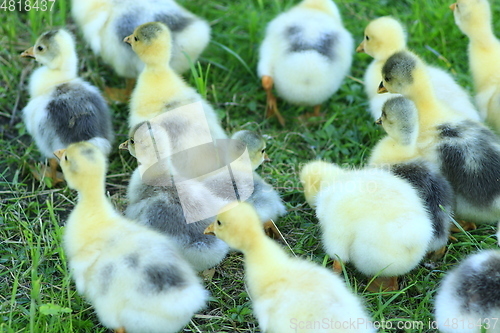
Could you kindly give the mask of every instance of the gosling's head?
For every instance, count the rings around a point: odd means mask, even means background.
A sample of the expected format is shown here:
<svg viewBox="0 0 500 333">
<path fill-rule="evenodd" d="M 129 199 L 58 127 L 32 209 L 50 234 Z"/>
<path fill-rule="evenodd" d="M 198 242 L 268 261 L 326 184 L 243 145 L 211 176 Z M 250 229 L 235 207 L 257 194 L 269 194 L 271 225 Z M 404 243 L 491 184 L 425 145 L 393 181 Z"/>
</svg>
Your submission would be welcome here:
<svg viewBox="0 0 500 333">
<path fill-rule="evenodd" d="M 264 137 L 252 131 L 246 130 L 242 130 L 234 133 L 231 137 L 231 153 L 235 155 L 241 155 L 246 147 L 248 150 L 249 155 L 253 170 L 257 169 L 264 161 L 270 161 L 270 160 L 266 152 L 266 142 Z"/>
<path fill-rule="evenodd" d="M 74 37 L 67 31 L 63 29 L 59 29 L 55 30 L 51 30 L 44 33 L 38 38 L 34 46 L 24 51 L 21 55 L 22 57 L 33 58 L 38 62 L 53 70 L 61 70 L 76 71 L 77 65 L 77 57 L 75 49 L 75 44 Z"/>
<path fill-rule="evenodd" d="M 134 30 L 133 34 L 124 38 L 124 42 L 130 44 L 133 50 L 146 65 L 168 64 L 171 54 L 172 43 L 170 30 L 166 25 L 160 22 L 149 22 L 139 26 Z"/>
<path fill-rule="evenodd" d="M 369 23 L 365 30 L 364 36 L 363 40 L 356 50 L 358 52 L 364 52 L 378 60 L 386 59 L 393 54 L 406 48 L 406 33 L 402 24 L 397 20 L 389 16 L 385 16 L 374 20 Z"/>
<path fill-rule="evenodd" d="M 223 207 L 219 213 L 215 222 L 214 222 L 205 229 L 205 234 L 210 234 L 214 235 L 225 242 L 231 247 L 243 251 L 249 249 L 256 237 L 264 237 L 264 232 L 259 218 L 253 206 L 245 202 L 234 202 Z"/>
<path fill-rule="evenodd" d="M 453 10 L 455 23 L 464 34 L 469 35 L 473 34 L 475 32 L 481 32 L 480 27 L 491 24 L 491 9 L 488 0 L 457 0 L 455 4 L 450 5 L 450 9 Z"/>
<path fill-rule="evenodd" d="M 169 159 L 172 153 L 169 134 L 166 128 L 164 128 L 160 123 L 145 121 L 138 124 L 131 129 L 129 135 L 129 139 L 121 144 L 119 148 L 124 150 L 128 150 L 130 154 L 136 158 L 141 169 L 145 170 L 159 162 Z"/>
<path fill-rule="evenodd" d="M 306 164 L 302 169 L 300 173 L 300 179 L 304 189 L 304 194 L 308 203 L 311 207 L 316 207 L 317 196 L 320 190 L 331 185 L 333 185 L 344 172 L 341 168 L 334 164 L 321 161 L 314 161 Z"/>
<path fill-rule="evenodd" d="M 381 124 L 388 135 L 402 145 L 408 145 L 414 142 L 414 140 L 418 134 L 418 112 L 413 102 L 402 96 L 389 99 L 385 102 L 382 108 L 382 116 L 377 120 L 377 124 Z"/>
<path fill-rule="evenodd" d="M 107 166 L 107 160 L 103 152 L 96 146 L 88 142 L 84 142 L 74 143 L 70 145 L 65 149 L 59 150 L 53 153 L 58 159 L 66 180 L 69 187 L 78 191 L 84 191 L 90 188 L 95 188 L 103 185 Z"/>
<path fill-rule="evenodd" d="M 382 81 L 377 92 L 381 93 L 385 92 L 398 93 L 410 98 L 416 93 L 415 86 L 417 80 L 421 80 L 420 76 L 425 70 L 417 56 L 408 51 L 401 51 L 392 55 L 385 63 L 382 69 Z"/>
</svg>

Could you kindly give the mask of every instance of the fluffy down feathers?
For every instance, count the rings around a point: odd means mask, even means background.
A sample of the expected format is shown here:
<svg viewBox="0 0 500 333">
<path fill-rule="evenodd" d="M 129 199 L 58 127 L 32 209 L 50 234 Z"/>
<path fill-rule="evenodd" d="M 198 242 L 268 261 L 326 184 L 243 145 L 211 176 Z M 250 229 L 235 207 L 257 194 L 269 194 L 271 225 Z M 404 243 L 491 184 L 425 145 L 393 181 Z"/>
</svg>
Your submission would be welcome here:
<svg viewBox="0 0 500 333">
<path fill-rule="evenodd" d="M 79 200 L 66 223 L 64 238 L 64 246 L 73 278 L 79 292 L 85 296 L 94 307 L 101 322 L 110 329 L 122 328 L 129 332 L 176 332 L 188 323 L 193 314 L 203 306 L 208 296 L 191 268 L 180 255 L 173 241 L 169 238 L 123 217 L 117 213 L 104 192 L 104 182 L 106 163 L 104 155 L 94 145 L 84 142 L 70 145 L 66 151 L 57 151 L 62 168 L 69 186 L 79 192 Z"/>
<path fill-rule="evenodd" d="M 208 43 L 210 38 L 210 28 L 207 22 L 201 19 L 185 9 L 172 0 L 143 0 L 139 1 L 129 0 L 72 0 L 72 15 L 82 31 L 85 39 L 95 54 L 101 55 L 104 61 L 113 67 L 117 74 L 124 77 L 133 78 L 137 77 L 142 70 L 144 65 L 128 45 L 123 43 L 123 39 L 132 33 L 137 26 L 149 22 L 158 21 L 167 25 L 172 32 L 174 39 L 170 64 L 177 73 L 184 73 L 189 67 L 189 62 L 183 52 L 187 54 L 194 63 Z"/>
<path fill-rule="evenodd" d="M 381 95 L 377 94 L 377 89 L 382 79 L 381 73 L 382 67 L 387 59 L 393 54 L 399 51 L 406 49 L 406 43 L 407 39 L 406 32 L 402 24 L 397 20 L 389 16 L 384 16 L 376 19 L 370 22 L 366 28 L 363 41 L 356 50 L 359 52 L 365 52 L 374 58 L 374 59 L 367 69 L 364 78 L 365 90 L 370 102 L 370 111 L 375 120 L 380 117 L 383 104 L 390 98 L 394 97 L 399 94 L 385 94 Z M 456 113 L 478 121 L 481 119 L 473 104 L 471 102 L 467 91 L 458 85 L 450 74 L 437 67 L 427 65 L 427 69 L 429 73 L 432 86 L 438 98 L 449 106 Z"/>
<path fill-rule="evenodd" d="M 388 135 L 375 146 L 370 157 L 370 165 L 389 169 L 393 174 L 409 182 L 417 191 L 429 213 L 433 224 L 433 237 L 429 245 L 429 251 L 437 251 L 447 244 L 451 226 L 454 203 L 454 195 L 453 190 L 449 182 L 441 173 L 438 166 L 426 161 L 420 154 L 417 148 L 418 128 L 418 112 L 412 102 L 402 96 L 389 99 L 382 108 L 382 114 L 377 123 L 381 124 Z"/>
<path fill-rule="evenodd" d="M 468 46 L 469 66 L 473 77 L 476 94 L 475 98 L 477 107 L 486 121 L 492 125 L 497 132 L 500 131 L 500 64 L 498 60 L 500 57 L 500 42 L 496 37 L 492 28 L 492 15 L 490 5 L 488 0 L 459 0 L 457 3 L 451 6 L 454 12 L 455 22 L 462 32 L 468 36 L 470 41 Z"/>
<path fill-rule="evenodd" d="M 167 63 L 170 56 L 170 49 L 172 45 L 171 34 L 168 28 L 160 22 L 150 22 L 136 28 L 133 34 L 127 37 L 126 41 L 131 44 L 134 51 L 146 65 L 138 78 L 137 84 L 131 96 L 130 104 L 129 127 L 132 128 L 144 121 L 149 121 L 165 112 L 174 110 L 181 113 L 181 124 L 185 127 L 181 130 L 193 129 L 208 124 L 211 136 L 208 140 L 223 139 L 228 137 L 219 122 L 217 115 L 211 106 L 170 67 Z M 204 113 L 200 116 L 188 119 L 194 113 L 189 111 Z M 183 113 L 187 113 L 187 117 L 183 117 Z"/>
<path fill-rule="evenodd" d="M 444 104 L 437 99 L 433 91 L 429 86 L 429 76 L 422 61 L 413 54 L 407 51 L 403 51 L 395 54 L 389 58 L 383 68 L 383 86 L 391 92 L 401 93 L 413 101 L 419 112 L 419 135 L 417 144 L 423 156 L 431 162 L 439 166 L 442 173 L 451 184 L 455 192 L 457 202 L 456 209 L 456 215 L 461 218 L 477 222 L 497 222 L 500 218 L 500 159 L 500 142 L 490 129 L 478 122 L 468 119 L 453 112 Z"/>
<path fill-rule="evenodd" d="M 129 204 L 125 212 L 126 216 L 140 223 L 151 227 L 163 233 L 171 236 L 173 241 L 177 244 L 183 257 L 188 261 L 195 270 L 200 271 L 213 267 L 222 261 L 228 252 L 228 246 L 221 240 L 203 234 L 203 230 L 214 220 L 215 216 L 211 214 L 212 207 L 222 205 L 202 184 L 195 181 L 187 181 L 173 186 L 156 186 L 144 184 L 142 180 L 138 168 L 132 175 L 127 192 Z"/>
<path fill-rule="evenodd" d="M 418 264 L 425 254 L 432 236 L 432 226 L 428 213 L 414 188 L 407 182 L 382 169 L 343 170 L 332 164 L 318 161 L 307 164 L 301 172 L 301 180 L 304 185 L 307 200 L 316 210 L 316 214 L 321 225 L 323 244 L 327 253 L 333 257 L 338 256 L 343 262 L 352 262 L 358 270 L 369 276 L 396 276 L 408 272 Z"/>
<path fill-rule="evenodd" d="M 468 257 L 455 268 L 446 274 L 436 295 L 435 308 L 435 313 L 439 331 L 445 333 L 481 333 L 480 324 L 484 325 L 488 332 L 495 333 L 500 332 L 498 321 L 500 314 L 500 281 L 498 277 L 500 273 L 500 252 L 496 250 L 486 250 Z"/>
<path fill-rule="evenodd" d="M 339 277 L 326 269 L 303 259 L 291 258 L 273 241 L 264 235 L 258 216 L 252 206 L 246 203 L 238 203 L 224 208 L 217 218 L 217 222 L 213 223 L 207 230 L 213 233 L 233 247 L 242 251 L 245 256 L 245 277 L 255 313 L 262 331 L 270 333 L 295 332 L 374 332 L 360 299 L 349 291 Z"/>
<path fill-rule="evenodd" d="M 258 77 L 269 76 L 273 78 L 278 95 L 287 101 L 292 103 L 312 106 L 320 104 L 326 100 L 338 90 L 351 65 L 354 42 L 349 32 L 343 27 L 339 11 L 332 0 L 305 0 L 286 12 L 281 14 L 270 22 L 266 30 L 266 36 L 260 48 L 259 54 Z"/>
<path fill-rule="evenodd" d="M 102 149 L 106 154 L 110 153 L 113 136 L 111 125 L 111 117 L 106 103 L 97 88 L 77 77 L 77 58 L 73 36 L 63 29 L 47 31 L 39 37 L 33 48 L 26 51 L 21 55 L 34 58 L 43 65 L 34 71 L 30 79 L 30 100 L 23 110 L 23 118 L 28 131 L 32 136 L 42 154 L 48 158 L 52 158 L 55 150 L 65 148 L 71 143 L 87 140 L 91 141 Z"/>
</svg>

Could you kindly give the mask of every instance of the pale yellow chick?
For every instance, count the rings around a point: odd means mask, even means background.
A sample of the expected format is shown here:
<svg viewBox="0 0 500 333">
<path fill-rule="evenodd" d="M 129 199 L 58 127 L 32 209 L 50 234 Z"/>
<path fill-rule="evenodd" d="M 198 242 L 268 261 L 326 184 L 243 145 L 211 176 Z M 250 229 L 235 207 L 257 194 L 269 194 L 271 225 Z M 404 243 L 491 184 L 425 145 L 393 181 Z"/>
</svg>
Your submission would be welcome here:
<svg viewBox="0 0 500 333">
<path fill-rule="evenodd" d="M 197 109 L 201 108 L 205 119 L 199 120 L 208 123 L 212 139 L 222 139 L 228 137 L 219 122 L 217 115 L 210 105 L 172 69 L 167 60 L 171 57 L 171 50 L 172 46 L 171 33 L 167 26 L 159 22 L 150 22 L 136 28 L 133 34 L 125 38 L 124 42 L 131 44 L 133 50 L 145 64 L 145 68 L 138 77 L 137 84 L 132 94 L 130 102 L 129 129 L 142 122 L 147 121 L 165 112 L 183 107 L 189 106 Z M 170 130 L 182 131 L 192 125 L 192 121 L 179 122 L 175 128 L 169 127 Z"/>
<path fill-rule="evenodd" d="M 64 248 L 77 289 L 93 306 L 102 325 L 121 333 L 145 332 L 156 333 L 177 332 L 188 323 L 194 313 L 204 307 L 208 294 L 203 288 L 194 271 L 182 257 L 172 239 L 124 217 L 116 211 L 105 192 L 106 157 L 96 146 L 87 142 L 80 142 L 69 146 L 66 150 L 59 150 L 54 153 L 58 157 L 69 187 L 78 191 L 78 200 L 66 223 L 64 235 Z"/>
<path fill-rule="evenodd" d="M 454 206 L 454 194 L 450 183 L 441 173 L 438 166 L 427 161 L 422 157 L 417 147 L 417 142 L 419 129 L 418 124 L 418 112 L 413 103 L 400 95 L 387 100 L 382 109 L 382 115 L 377 122 L 384 128 L 388 135 L 380 140 L 372 150 L 369 161 L 369 165 L 388 169 L 392 174 L 409 182 L 418 192 L 430 214 L 433 227 L 433 237 L 429 245 L 428 251 L 433 253 L 434 258 L 441 257 L 444 253 L 449 236 Z"/>
<path fill-rule="evenodd" d="M 266 152 L 266 141 L 264 137 L 252 131 L 246 130 L 241 130 L 236 132 L 231 136 L 230 147 L 230 151 L 229 151 L 231 159 L 236 158 L 243 153 L 243 152 L 247 147 L 250 161 L 252 165 L 253 170 L 257 169 L 260 165 L 264 162 L 270 161 L 268 154 Z"/>
<path fill-rule="evenodd" d="M 500 130 L 500 42 L 494 34 L 492 26 L 492 17 L 490 5 L 488 0 L 460 0 L 450 6 L 454 13 L 455 21 L 460 30 L 469 37 L 469 44 L 468 48 L 469 60 L 469 66 L 473 77 L 476 94 L 475 98 L 477 106 L 483 117 L 498 133 Z"/>
<path fill-rule="evenodd" d="M 245 259 L 245 278 L 252 301 L 254 314 L 262 331 L 268 333 L 282 333 L 293 332 L 297 333 L 344 332 L 375 332 L 370 323 L 370 319 L 363 307 L 361 299 L 350 292 L 340 278 L 326 269 L 306 260 L 291 257 L 276 243 L 264 234 L 257 214 L 251 205 L 244 203 L 232 203 L 222 209 L 215 222 L 206 229 L 204 233 L 212 233 L 232 247 L 243 252 Z M 351 325 L 342 326 L 343 322 L 355 322 Z M 314 325 L 314 321 L 320 321 L 323 325 Z"/>
<path fill-rule="evenodd" d="M 381 73 L 382 67 L 385 62 L 392 54 L 406 49 L 407 38 L 405 29 L 401 23 L 393 17 L 385 16 L 376 19 L 370 22 L 366 28 L 364 38 L 356 50 L 358 52 L 365 52 L 374 58 L 372 62 L 366 70 L 364 78 L 365 92 L 369 98 L 370 106 L 370 111 L 374 119 L 380 118 L 382 107 L 386 100 L 395 96 L 393 94 L 377 95 L 377 89 L 382 78 Z M 455 112 L 477 121 L 481 119 L 474 106 L 471 102 L 467 91 L 458 85 L 450 74 L 440 68 L 428 65 L 426 65 L 430 76 L 430 82 L 438 98 L 449 106 Z"/>
<path fill-rule="evenodd" d="M 144 65 L 127 45 L 122 44 L 123 38 L 131 34 L 137 26 L 149 22 L 158 21 L 167 25 L 175 37 L 170 63 L 176 72 L 183 73 L 189 69 L 188 57 L 194 62 L 207 45 L 210 39 L 210 27 L 208 23 L 187 10 L 172 0 L 118 0 L 71 0 L 71 12 L 72 16 L 82 32 L 84 38 L 95 54 L 100 55 L 107 64 L 111 65 L 118 75 L 128 78 L 136 78 L 142 70 Z"/>
<path fill-rule="evenodd" d="M 331 97 L 340 87 L 351 66 L 354 42 L 350 33 L 344 28 L 339 10 L 333 0 L 304 0 L 287 11 L 280 14 L 267 25 L 265 37 L 259 49 L 259 61 L 257 70 L 263 86 L 267 93 L 267 116 L 276 115 L 280 123 L 284 126 L 285 120 L 278 111 L 276 100 L 272 92 L 274 86 L 279 96 L 290 103 L 314 107 L 314 115 L 319 117 L 321 104 Z"/>
<path fill-rule="evenodd" d="M 400 93 L 412 101 L 418 110 L 419 130 L 417 145 L 423 157 L 432 163 L 438 165 L 441 171 L 451 184 L 455 192 L 456 198 L 456 215 L 460 218 L 480 222 L 496 222 L 500 220 L 500 160 L 500 140 L 491 130 L 484 125 L 456 113 L 438 99 L 430 84 L 430 77 L 424 62 L 411 52 L 403 51 L 390 56 L 382 70 L 383 81 L 380 86 L 379 92 L 386 91 Z"/>
<path fill-rule="evenodd" d="M 425 255 L 432 237 L 432 223 L 423 201 L 419 196 L 417 190 L 404 180 L 383 169 L 371 168 L 356 170 L 343 169 L 334 164 L 321 161 L 314 161 L 306 164 L 301 171 L 300 178 L 304 187 L 304 192 L 307 202 L 314 208 L 322 230 L 322 239 L 324 248 L 329 255 L 344 262 L 352 262 L 357 269 L 367 276 L 380 276 L 369 285 L 369 289 L 375 291 L 380 288 L 390 290 L 398 290 L 397 276 L 404 274 L 415 268 Z M 338 262 L 334 264 L 335 270 L 342 269 Z"/>
</svg>

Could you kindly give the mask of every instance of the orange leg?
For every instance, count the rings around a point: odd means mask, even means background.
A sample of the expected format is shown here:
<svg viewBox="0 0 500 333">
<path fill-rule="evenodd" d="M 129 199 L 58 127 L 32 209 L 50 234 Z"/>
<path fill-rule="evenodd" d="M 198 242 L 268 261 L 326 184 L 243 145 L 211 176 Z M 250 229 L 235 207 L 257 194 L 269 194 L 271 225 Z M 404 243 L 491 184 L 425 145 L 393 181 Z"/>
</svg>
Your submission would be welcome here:
<svg viewBox="0 0 500 333">
<path fill-rule="evenodd" d="M 458 220 L 460 221 L 457 221 L 463 229 L 464 231 L 468 231 L 477 229 L 477 227 L 475 223 L 469 222 L 462 220 Z M 461 230 L 454 225 L 452 225 L 451 230 L 451 232 L 461 232 Z"/>
<path fill-rule="evenodd" d="M 299 115 L 299 119 L 306 120 L 309 118 L 314 117 L 324 117 L 324 114 L 321 113 L 321 104 L 314 106 L 312 114 L 311 111 L 300 116 Z"/>
<path fill-rule="evenodd" d="M 318 117 L 322 116 L 321 115 L 320 111 L 321 109 L 321 105 L 318 105 L 314 106 L 313 112 L 313 116 Z"/>
<path fill-rule="evenodd" d="M 121 327 L 122 328 L 119 328 L 113 331 L 116 333 L 126 333 L 126 332 L 125 328 Z"/>
<path fill-rule="evenodd" d="M 394 277 L 378 277 L 373 280 L 368 286 L 367 289 L 372 292 L 387 291 L 395 291 L 399 290 L 398 279 L 397 275 Z"/>
<path fill-rule="evenodd" d="M 268 118 L 274 115 L 276 115 L 277 118 L 280 124 L 283 126 L 285 125 L 285 121 L 281 114 L 280 113 L 277 107 L 277 104 L 276 97 L 273 95 L 272 90 L 274 82 L 271 76 L 266 75 L 262 77 L 262 85 L 265 90 L 267 94 L 266 109 L 266 118 Z"/>
<path fill-rule="evenodd" d="M 59 164 L 58 165 L 58 160 L 54 158 L 50 158 L 49 160 L 50 172 L 49 176 L 52 180 L 52 185 L 54 186 L 59 183 L 64 181 L 64 177 L 58 177 L 58 173 L 57 168 Z"/>
<path fill-rule="evenodd" d="M 215 274 L 215 268 L 210 268 L 212 269 L 207 269 L 198 274 L 205 280 L 210 281 L 213 279 L 213 278 Z"/>
<path fill-rule="evenodd" d="M 333 263 L 333 271 L 338 274 L 341 274 L 342 272 L 342 265 L 339 260 L 334 260 Z"/>
<path fill-rule="evenodd" d="M 429 258 L 434 261 L 436 261 L 442 258 L 446 252 L 446 246 L 445 246 L 440 249 L 436 251 L 432 252 L 429 253 Z"/>
<path fill-rule="evenodd" d="M 49 164 L 48 168 L 45 164 L 41 163 L 37 166 L 29 165 L 28 166 L 35 179 L 42 182 L 45 177 L 52 179 L 52 187 L 61 182 L 65 180 L 62 173 L 57 171 L 58 163 L 57 159 L 49 159 L 49 160 Z"/>
<path fill-rule="evenodd" d="M 272 220 L 270 220 L 264 223 L 264 228 L 266 235 L 270 237 L 271 238 L 282 241 L 284 243 L 286 243 L 281 233 L 277 227 Z"/>
<path fill-rule="evenodd" d="M 104 87 L 104 94 L 107 100 L 112 102 L 116 102 L 125 103 L 129 101 L 130 97 L 131 94 L 135 85 L 136 80 L 134 79 L 127 78 L 126 81 L 126 86 L 124 89 L 122 88 Z"/>
</svg>

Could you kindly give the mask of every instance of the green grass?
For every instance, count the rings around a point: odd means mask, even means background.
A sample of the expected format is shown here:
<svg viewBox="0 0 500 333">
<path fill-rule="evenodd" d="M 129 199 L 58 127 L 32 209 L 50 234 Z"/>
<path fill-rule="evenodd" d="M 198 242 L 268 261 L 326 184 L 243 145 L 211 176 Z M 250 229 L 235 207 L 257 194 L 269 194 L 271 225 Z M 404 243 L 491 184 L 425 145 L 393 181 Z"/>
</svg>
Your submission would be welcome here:
<svg viewBox="0 0 500 333">
<path fill-rule="evenodd" d="M 20 52 L 32 45 L 40 33 L 54 26 L 66 26 L 77 35 L 81 77 L 100 87 L 125 85 L 123 81 L 86 47 L 69 14 L 69 2 L 57 0 L 53 12 L 2 12 L 0 27 L 0 196 L 0 332 L 107 332 L 99 323 L 91 307 L 77 293 L 69 276 L 61 241 L 64 222 L 76 200 L 75 192 L 65 188 L 50 188 L 47 184 L 36 182 L 28 172 L 27 165 L 41 158 L 22 122 L 21 111 L 28 101 L 27 82 L 35 63 L 19 57 Z M 260 168 L 261 175 L 278 189 L 286 202 L 289 213 L 277 223 L 295 254 L 326 266 L 332 265 L 320 244 L 320 232 L 313 210 L 305 204 L 298 177 L 301 166 L 308 161 L 318 158 L 349 166 L 363 166 L 371 149 L 383 134 L 368 114 L 362 84 L 348 77 L 339 91 L 324 105 L 325 120 L 302 122 L 295 118 L 308 110 L 279 101 L 280 110 L 287 120 L 287 128 L 281 128 L 275 119 L 264 120 L 265 96 L 255 72 L 258 56 L 258 49 L 266 23 L 281 11 L 290 7 L 295 2 L 290 0 L 263 0 L 221 1 L 185 0 L 179 2 L 194 12 L 208 19 L 212 26 L 212 42 L 187 77 L 190 83 L 201 91 L 217 110 L 227 131 L 233 132 L 242 128 L 256 130 L 269 135 L 268 150 L 273 162 Z M 452 14 L 443 1 L 338 0 L 346 26 L 360 43 L 365 25 L 373 18 L 384 15 L 396 15 L 407 27 L 409 34 L 409 46 L 430 63 L 450 70 L 461 84 L 471 90 L 466 51 L 467 40 L 454 24 Z M 458 239 L 450 245 L 444 257 L 438 262 L 425 262 L 401 279 L 401 291 L 392 293 L 371 293 L 365 290 L 367 279 L 347 264 L 345 274 L 347 284 L 365 299 L 367 307 L 375 321 L 385 321 L 394 327 L 398 321 L 408 321 L 407 330 L 380 329 L 380 332 L 434 332 L 428 325 L 433 319 L 433 298 L 438 285 L 445 272 L 468 254 L 484 248 L 496 248 L 495 227 L 482 224 L 479 229 L 469 233 L 453 234 Z M 184 329 L 188 332 L 260 332 L 251 311 L 251 303 L 244 286 L 243 261 L 241 254 L 232 254 L 218 266 L 214 278 L 205 284 L 213 296 L 206 308 Z M 127 109 L 125 105 L 113 104 L 114 128 L 117 134 L 116 146 L 111 156 L 107 187 L 110 197 L 119 209 L 126 207 L 125 191 L 129 176 L 136 164 L 130 155 L 118 151 L 117 145 L 126 139 Z M 362 80 L 364 71 L 371 60 L 366 54 L 355 54 L 351 76 Z M 494 9 L 496 30 L 500 32 L 500 4 L 495 2 Z M 421 321 L 423 326 L 415 325 L 411 321 Z"/>
</svg>

